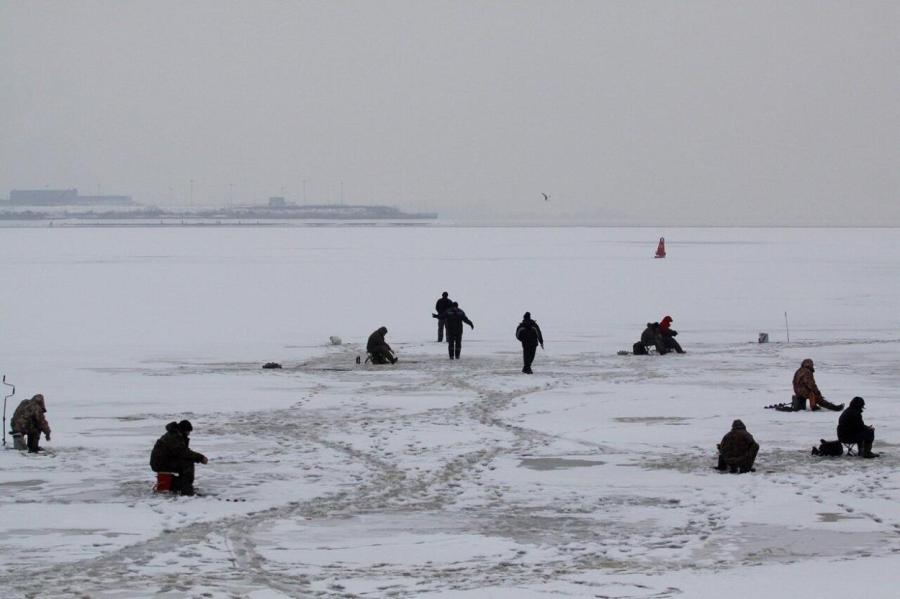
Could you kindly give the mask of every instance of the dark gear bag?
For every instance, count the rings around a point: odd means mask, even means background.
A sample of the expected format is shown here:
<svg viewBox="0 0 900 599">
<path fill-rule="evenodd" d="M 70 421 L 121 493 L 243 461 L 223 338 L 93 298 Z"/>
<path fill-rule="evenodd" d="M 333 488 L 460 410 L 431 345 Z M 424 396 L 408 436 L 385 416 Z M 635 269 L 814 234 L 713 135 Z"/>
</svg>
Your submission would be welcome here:
<svg viewBox="0 0 900 599">
<path fill-rule="evenodd" d="M 834 441 L 827 441 L 821 438 L 819 448 L 813 447 L 812 451 L 812 455 L 823 456 L 832 456 L 837 457 L 843 455 L 843 446 L 841 442 L 836 440 Z"/>
<path fill-rule="evenodd" d="M 801 411 L 806 410 L 806 398 L 801 397 L 794 395 L 792 397 L 792 407 L 793 411 Z"/>
</svg>

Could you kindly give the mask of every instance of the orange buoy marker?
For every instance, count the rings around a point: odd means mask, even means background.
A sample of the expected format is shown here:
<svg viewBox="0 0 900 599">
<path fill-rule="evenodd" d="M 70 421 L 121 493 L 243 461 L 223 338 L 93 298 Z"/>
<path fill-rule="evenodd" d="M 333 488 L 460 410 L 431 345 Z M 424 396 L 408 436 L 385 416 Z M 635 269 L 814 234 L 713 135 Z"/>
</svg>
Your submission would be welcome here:
<svg viewBox="0 0 900 599">
<path fill-rule="evenodd" d="M 664 237 L 660 237 L 657 249 L 654 258 L 666 258 L 665 242 Z"/>
</svg>

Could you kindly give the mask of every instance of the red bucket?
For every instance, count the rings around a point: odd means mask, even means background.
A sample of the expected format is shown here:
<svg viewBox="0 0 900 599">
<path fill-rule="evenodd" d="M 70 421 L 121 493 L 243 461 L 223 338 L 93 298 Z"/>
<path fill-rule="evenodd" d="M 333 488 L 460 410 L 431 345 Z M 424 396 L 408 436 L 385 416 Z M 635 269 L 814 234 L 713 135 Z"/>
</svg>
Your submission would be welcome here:
<svg viewBox="0 0 900 599">
<path fill-rule="evenodd" d="M 174 474 L 169 472 L 157 472 L 157 479 L 154 488 L 154 492 L 168 492 L 172 490 L 172 486 Z"/>
</svg>

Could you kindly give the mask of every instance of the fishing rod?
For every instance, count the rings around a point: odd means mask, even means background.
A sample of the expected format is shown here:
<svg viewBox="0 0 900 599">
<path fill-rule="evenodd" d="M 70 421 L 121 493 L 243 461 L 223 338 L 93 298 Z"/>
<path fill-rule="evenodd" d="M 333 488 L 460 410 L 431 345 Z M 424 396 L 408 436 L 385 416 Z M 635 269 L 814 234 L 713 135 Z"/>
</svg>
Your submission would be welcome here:
<svg viewBox="0 0 900 599">
<path fill-rule="evenodd" d="M 3 410 L 3 429 L 2 442 L 4 448 L 6 445 L 6 412 L 7 400 L 11 397 L 15 395 L 15 385 L 11 384 L 6 381 L 6 375 L 4 374 L 2 378 L 2 384 L 12 388 L 12 392 L 4 397 Z"/>
</svg>

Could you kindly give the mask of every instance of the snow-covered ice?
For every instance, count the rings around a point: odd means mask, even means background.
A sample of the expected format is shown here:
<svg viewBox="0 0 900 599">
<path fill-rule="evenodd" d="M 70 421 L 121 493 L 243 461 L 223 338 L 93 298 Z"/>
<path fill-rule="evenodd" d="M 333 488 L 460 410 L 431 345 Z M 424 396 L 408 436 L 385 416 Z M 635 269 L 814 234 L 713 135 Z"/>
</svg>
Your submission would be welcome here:
<svg viewBox="0 0 900 599">
<path fill-rule="evenodd" d="M 900 230 L 368 227 L 0 228 L 0 368 L 17 387 L 6 417 L 24 397 L 44 392 L 53 433 L 46 456 L 0 451 L 0 595 L 16 597 L 550 597 L 745 597 L 896 596 L 900 575 L 900 404 L 898 396 Z M 867 422 L 876 425 L 877 460 L 810 457 L 819 438 L 835 438 L 836 412 L 780 413 L 762 407 L 791 399 L 791 375 L 806 356 L 815 359 L 819 386 L 834 403 L 865 396 Z M 202 498 L 153 495 L 148 452 L 169 421 L 183 418 L 193 421 L 192 447 L 211 458 L 196 474 Z M 761 445 L 756 474 L 737 476 L 715 472 L 715 446 L 735 418 L 742 418 Z M 437 337 L 431 308 L 446 289 L 476 324 L 465 331 L 461 361 L 450 361 Z M 646 322 L 672 314 L 686 355 L 637 357 L 616 355 L 636 341 Z M 546 341 L 530 376 L 523 375 L 514 328 L 527 309 L 541 325 Z M 394 366 L 356 365 L 369 333 L 383 324 L 401 361 Z M 666 236 L 668 259 L 651 259 L 660 235 Z M 756 344 L 758 332 L 769 332 L 772 343 Z M 282 370 L 262 370 L 268 360 L 282 363 Z"/>
</svg>

